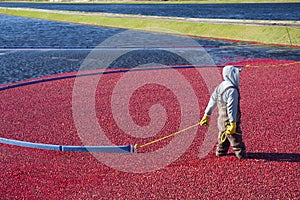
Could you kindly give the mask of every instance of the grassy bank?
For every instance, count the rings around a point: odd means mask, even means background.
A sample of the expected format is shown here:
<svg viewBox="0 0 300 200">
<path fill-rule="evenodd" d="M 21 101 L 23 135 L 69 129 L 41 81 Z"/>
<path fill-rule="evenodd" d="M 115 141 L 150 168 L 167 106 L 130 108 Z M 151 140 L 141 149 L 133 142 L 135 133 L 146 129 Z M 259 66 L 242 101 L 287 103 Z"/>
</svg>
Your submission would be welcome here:
<svg viewBox="0 0 300 200">
<path fill-rule="evenodd" d="M 109 16 L 111 17 L 92 14 L 84 14 L 77 12 L 56 12 L 58 13 L 33 10 L 0 8 L 0 14 L 4 14 L 18 16 L 66 22 L 101 26 L 114 27 L 137 30 L 141 30 L 161 32 L 172 33 L 201 37 L 218 38 L 242 41 L 263 43 L 268 44 L 300 46 L 300 28 L 267 26 L 243 25 L 221 24 L 202 23 L 175 21 L 171 21 L 154 19 L 144 18 L 140 19 L 136 17 L 125 17 L 121 15 Z"/>
</svg>

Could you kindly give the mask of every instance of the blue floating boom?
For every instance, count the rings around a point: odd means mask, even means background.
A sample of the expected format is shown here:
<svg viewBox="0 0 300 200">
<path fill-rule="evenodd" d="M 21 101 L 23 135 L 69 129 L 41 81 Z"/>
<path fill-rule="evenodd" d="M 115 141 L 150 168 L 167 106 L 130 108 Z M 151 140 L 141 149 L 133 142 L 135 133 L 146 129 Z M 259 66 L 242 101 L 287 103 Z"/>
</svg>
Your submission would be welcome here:
<svg viewBox="0 0 300 200">
<path fill-rule="evenodd" d="M 72 146 L 58 145 L 48 144 L 38 143 L 28 142 L 17 140 L 2 138 L 0 138 L 0 143 L 18 146 L 23 147 L 33 148 L 47 150 L 63 151 L 74 152 L 89 152 L 110 153 L 134 153 L 136 152 L 136 148 L 132 145 L 122 146 Z"/>
<path fill-rule="evenodd" d="M 37 143 L 28 142 L 16 140 L 3 138 L 0 138 L 0 142 L 6 144 L 18 146 L 33 148 L 35 148 L 47 150 L 53 150 L 60 151 L 62 150 L 60 145 L 45 144 Z"/>
<path fill-rule="evenodd" d="M 134 153 L 135 151 L 135 149 L 133 145 L 129 145 L 125 146 L 61 146 L 62 150 L 60 151 L 64 151 L 81 152 L 89 152 L 114 153 Z"/>
</svg>

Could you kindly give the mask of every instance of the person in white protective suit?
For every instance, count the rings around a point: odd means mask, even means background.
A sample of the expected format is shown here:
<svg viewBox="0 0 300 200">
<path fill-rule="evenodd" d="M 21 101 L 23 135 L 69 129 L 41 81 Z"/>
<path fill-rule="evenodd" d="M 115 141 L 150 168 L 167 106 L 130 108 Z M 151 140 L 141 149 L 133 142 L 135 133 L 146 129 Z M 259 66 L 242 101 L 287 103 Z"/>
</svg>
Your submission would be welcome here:
<svg viewBox="0 0 300 200">
<path fill-rule="evenodd" d="M 229 150 L 230 144 L 235 154 L 238 159 L 243 159 L 247 157 L 246 151 L 246 147 L 243 141 L 242 132 L 240 125 L 241 121 L 240 99 L 239 84 L 240 74 L 240 70 L 233 66 L 225 66 L 222 72 L 224 81 L 217 86 L 211 96 L 208 104 L 206 108 L 205 113 L 200 123 L 201 126 L 209 126 L 210 115 L 211 115 L 215 107 L 218 106 L 218 127 L 219 131 L 218 136 L 218 142 L 216 152 L 216 156 L 225 156 Z"/>
</svg>

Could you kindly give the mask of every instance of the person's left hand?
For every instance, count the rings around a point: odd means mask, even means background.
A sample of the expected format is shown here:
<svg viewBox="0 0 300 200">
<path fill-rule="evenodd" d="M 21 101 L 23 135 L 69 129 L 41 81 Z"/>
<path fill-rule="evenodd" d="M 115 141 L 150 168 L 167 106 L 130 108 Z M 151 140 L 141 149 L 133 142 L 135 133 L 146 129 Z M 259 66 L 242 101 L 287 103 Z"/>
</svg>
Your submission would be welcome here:
<svg viewBox="0 0 300 200">
<path fill-rule="evenodd" d="M 226 126 L 226 132 L 225 130 L 226 134 L 235 134 L 236 132 L 236 122 L 230 122 L 230 125 Z"/>
</svg>

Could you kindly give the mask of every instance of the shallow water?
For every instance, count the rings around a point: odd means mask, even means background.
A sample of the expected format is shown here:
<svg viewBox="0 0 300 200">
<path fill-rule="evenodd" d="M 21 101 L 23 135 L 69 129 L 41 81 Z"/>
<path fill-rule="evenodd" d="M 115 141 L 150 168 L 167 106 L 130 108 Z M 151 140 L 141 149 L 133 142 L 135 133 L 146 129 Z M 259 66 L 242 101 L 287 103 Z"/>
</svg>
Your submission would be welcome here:
<svg viewBox="0 0 300 200">
<path fill-rule="evenodd" d="M 102 44 L 98 51 L 105 53 L 111 56 L 118 51 L 123 50 L 131 51 L 119 58 L 115 58 L 109 67 L 120 68 L 131 68 L 141 65 L 152 64 L 173 65 L 190 64 L 180 58 L 165 51 L 166 49 L 171 48 L 187 53 L 192 52 L 192 48 L 179 44 L 176 38 L 163 34 L 156 34 L 158 38 L 167 37 L 169 41 L 155 46 L 151 46 L 151 39 L 148 46 L 143 39 L 145 34 L 141 34 L 142 32 L 133 31 L 127 41 L 117 41 L 117 36 L 127 30 L 121 29 L 100 27 L 59 22 L 0 15 L 0 84 L 35 78 L 47 75 L 78 71 L 85 60 L 91 51 L 100 44 Z M 241 43 L 237 43 L 219 40 L 213 40 L 197 38 L 192 38 L 199 46 L 203 47 L 206 52 L 215 64 L 225 64 L 229 62 L 240 61 L 256 58 L 256 59 L 263 58 L 300 61 L 300 50 L 289 48 L 269 46 L 252 45 Z M 103 45 L 107 41 L 114 37 L 113 45 Z M 148 33 L 149 37 L 154 34 Z M 138 41 L 142 41 L 139 45 Z"/>
</svg>

